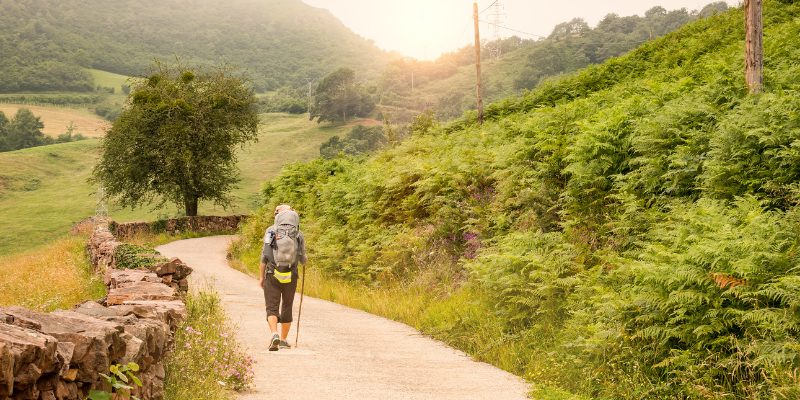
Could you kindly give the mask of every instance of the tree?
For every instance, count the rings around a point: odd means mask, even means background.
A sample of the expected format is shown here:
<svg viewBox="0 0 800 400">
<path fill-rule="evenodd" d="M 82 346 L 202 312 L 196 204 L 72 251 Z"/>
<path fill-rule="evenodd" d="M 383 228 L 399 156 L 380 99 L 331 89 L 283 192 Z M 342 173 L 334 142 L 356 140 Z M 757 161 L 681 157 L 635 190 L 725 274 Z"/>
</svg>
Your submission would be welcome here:
<svg viewBox="0 0 800 400">
<path fill-rule="evenodd" d="M 357 125 L 351 130 L 343 140 L 338 136 L 334 136 L 320 146 L 320 154 L 322 158 L 331 159 L 336 157 L 341 154 L 355 155 L 375 151 L 384 147 L 387 142 L 383 127 L 379 125 L 366 126 L 362 125 Z"/>
<path fill-rule="evenodd" d="M 20 108 L 12 119 L 8 125 L 8 135 L 11 146 L 11 150 L 17 150 L 45 145 L 54 143 L 53 139 L 44 135 L 42 131 L 44 125 L 41 121 L 40 117 L 36 117 L 28 108 Z"/>
<path fill-rule="evenodd" d="M 5 115 L 1 110 L 0 112 L 0 152 L 3 152 L 12 150 L 9 138 L 9 121 Z"/>
<path fill-rule="evenodd" d="M 360 105 L 362 98 L 360 85 L 355 79 L 355 71 L 348 68 L 340 68 L 323 79 L 318 86 L 314 102 L 314 106 L 310 115 L 311 120 L 317 118 L 317 122 L 330 121 L 334 124 L 337 117 L 341 115 L 345 123 L 348 114 L 352 115 L 356 113 Z"/>
<path fill-rule="evenodd" d="M 110 196 L 118 198 L 122 205 L 131 207 L 158 202 L 157 207 L 161 207 L 167 202 L 183 205 L 188 216 L 197 216 L 198 202 L 206 199 L 224 207 L 230 206 L 230 191 L 239 180 L 238 176 L 236 148 L 256 139 L 259 120 L 255 108 L 257 102 L 253 90 L 245 87 L 246 79 L 232 74 L 233 69 L 229 66 L 214 68 L 190 67 L 177 58 L 174 63 L 168 64 L 156 60 L 145 80 L 127 97 L 125 110 L 113 123 L 102 142 L 102 156 L 94 169 L 92 180 L 102 182 Z"/>
</svg>

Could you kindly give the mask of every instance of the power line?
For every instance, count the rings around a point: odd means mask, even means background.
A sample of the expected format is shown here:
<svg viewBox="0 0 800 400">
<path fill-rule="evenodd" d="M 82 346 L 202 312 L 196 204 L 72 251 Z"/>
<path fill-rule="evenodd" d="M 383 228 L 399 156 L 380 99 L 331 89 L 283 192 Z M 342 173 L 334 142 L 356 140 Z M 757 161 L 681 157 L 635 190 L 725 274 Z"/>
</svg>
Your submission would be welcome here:
<svg viewBox="0 0 800 400">
<path fill-rule="evenodd" d="M 497 0 L 494 2 L 488 7 L 481 12 L 480 11 L 479 15 L 482 14 L 488 10 L 498 2 L 500 0 Z"/>
<path fill-rule="evenodd" d="M 481 20 L 480 22 L 495 26 L 499 28 L 505 29 L 516 32 L 528 35 L 533 36 L 544 38 L 546 38 L 546 36 L 539 35 L 521 31 L 506 27 L 503 25 L 496 24 L 491 22 L 483 21 Z"/>
<path fill-rule="evenodd" d="M 471 16 L 468 20 L 466 25 L 458 41 L 456 48 L 459 49 L 460 47 L 461 42 L 466 31 L 469 27 L 469 26 L 472 21 L 472 17 Z"/>
</svg>

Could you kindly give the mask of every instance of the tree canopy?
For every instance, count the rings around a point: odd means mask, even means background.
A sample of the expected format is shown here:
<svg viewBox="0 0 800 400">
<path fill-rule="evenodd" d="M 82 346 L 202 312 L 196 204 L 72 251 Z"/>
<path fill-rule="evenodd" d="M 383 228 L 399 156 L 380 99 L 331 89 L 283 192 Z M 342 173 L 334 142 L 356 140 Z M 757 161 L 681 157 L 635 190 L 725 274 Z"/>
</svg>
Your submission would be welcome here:
<svg viewBox="0 0 800 400">
<path fill-rule="evenodd" d="M 169 64 L 157 60 L 143 84 L 127 97 L 125 110 L 112 125 L 102 143 L 103 154 L 93 172 L 93 179 L 104 184 L 108 195 L 118 199 L 123 206 L 133 207 L 155 203 L 158 208 L 169 202 L 184 206 L 187 216 L 197 215 L 198 201 L 207 200 L 226 207 L 230 204 L 229 192 L 239 180 L 238 176 L 236 148 L 252 140 L 257 140 L 258 116 L 254 108 L 257 101 L 252 89 L 245 87 L 246 79 L 234 74 L 231 66 L 214 68 L 190 67 L 179 59 Z"/>
<path fill-rule="evenodd" d="M 378 125 L 367 126 L 361 125 L 357 125 L 342 139 L 338 136 L 334 136 L 320 146 L 320 156 L 327 159 L 336 158 L 339 154 L 354 155 L 371 152 L 381 149 L 388 142 L 382 126 Z"/>
<path fill-rule="evenodd" d="M 0 114 L 0 152 L 17 150 L 57 143 L 53 138 L 43 134 L 44 125 L 40 118 L 35 116 L 32 111 L 26 108 L 21 108 L 17 110 L 16 115 L 9 120 L 2 111 Z"/>
<path fill-rule="evenodd" d="M 348 115 L 364 116 L 374 110 L 375 103 L 371 96 L 356 79 L 354 70 L 347 68 L 340 68 L 327 76 L 318 85 L 313 108 L 310 115 L 311 120 L 316 118 L 318 123 L 329 120 L 333 124 L 340 115 L 345 123 Z"/>
</svg>

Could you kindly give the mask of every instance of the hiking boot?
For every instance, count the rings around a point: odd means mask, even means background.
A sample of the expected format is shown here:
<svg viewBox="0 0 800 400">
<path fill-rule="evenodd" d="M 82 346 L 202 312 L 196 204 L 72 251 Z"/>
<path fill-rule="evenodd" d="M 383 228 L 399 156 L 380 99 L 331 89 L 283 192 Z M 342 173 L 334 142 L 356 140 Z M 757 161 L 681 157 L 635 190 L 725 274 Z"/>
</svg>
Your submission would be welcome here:
<svg viewBox="0 0 800 400">
<path fill-rule="evenodd" d="M 279 345 L 281 341 L 279 336 L 276 334 L 274 334 L 271 340 L 269 351 L 276 351 L 279 349 Z"/>
<path fill-rule="evenodd" d="M 285 340 L 281 340 L 279 344 L 279 348 L 282 349 L 289 349 L 291 348 L 290 344 L 286 341 Z"/>
</svg>

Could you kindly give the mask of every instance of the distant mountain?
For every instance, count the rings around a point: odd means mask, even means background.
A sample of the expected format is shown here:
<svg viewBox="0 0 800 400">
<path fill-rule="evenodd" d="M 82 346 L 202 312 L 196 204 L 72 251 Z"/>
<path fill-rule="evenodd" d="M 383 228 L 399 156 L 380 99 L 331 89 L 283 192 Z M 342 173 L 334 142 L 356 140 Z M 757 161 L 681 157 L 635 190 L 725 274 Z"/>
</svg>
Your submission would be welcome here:
<svg viewBox="0 0 800 400">
<path fill-rule="evenodd" d="M 190 55 L 194 62 L 209 65 L 227 61 L 248 69 L 247 73 L 261 91 L 304 82 L 304 78 L 321 78 L 341 66 L 356 69 L 360 79 L 375 80 L 388 61 L 399 56 L 380 50 L 371 42 L 354 33 L 326 10 L 310 6 L 299 0 L 146 0 L 134 1 L 112 0 L 0 0 L 0 92 L 56 90 L 67 91 L 87 91 L 95 89 L 93 79 L 86 69 L 91 68 L 127 75 L 142 73 L 155 57 L 170 58 L 173 53 Z"/>
</svg>

